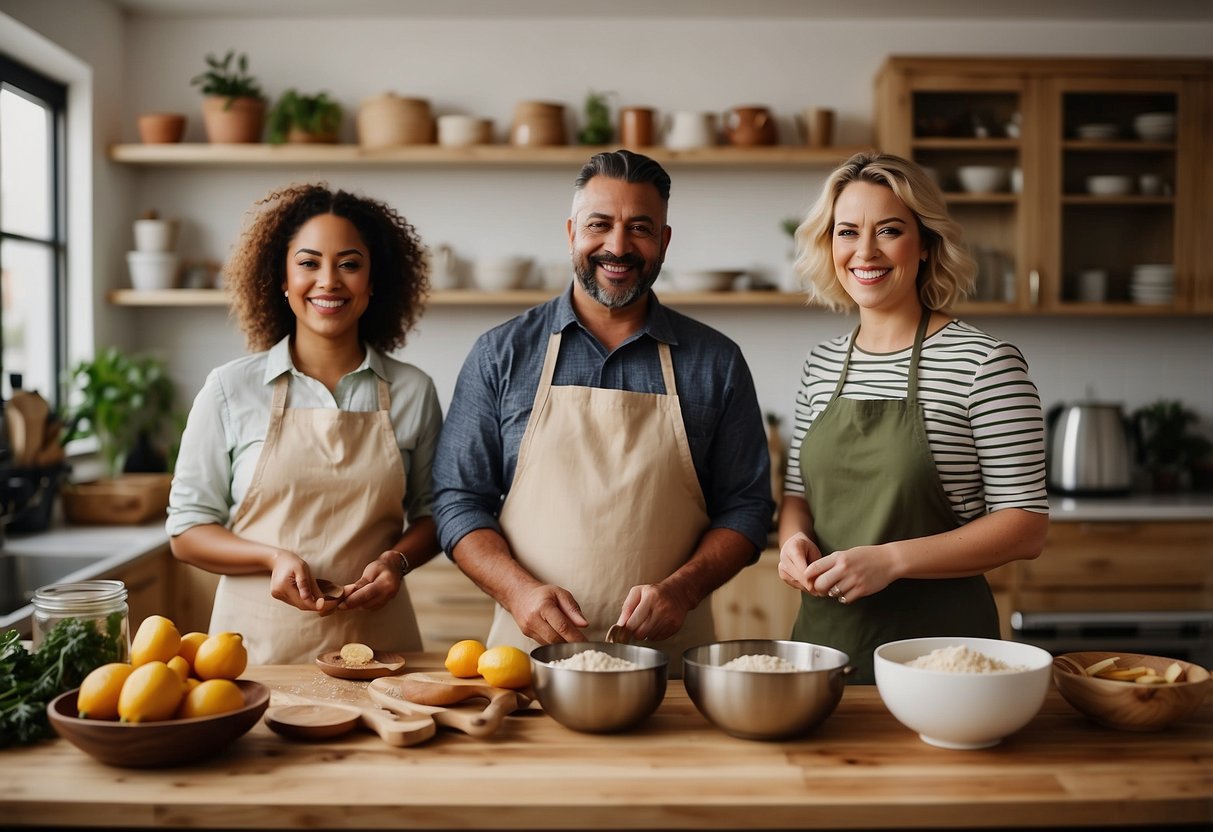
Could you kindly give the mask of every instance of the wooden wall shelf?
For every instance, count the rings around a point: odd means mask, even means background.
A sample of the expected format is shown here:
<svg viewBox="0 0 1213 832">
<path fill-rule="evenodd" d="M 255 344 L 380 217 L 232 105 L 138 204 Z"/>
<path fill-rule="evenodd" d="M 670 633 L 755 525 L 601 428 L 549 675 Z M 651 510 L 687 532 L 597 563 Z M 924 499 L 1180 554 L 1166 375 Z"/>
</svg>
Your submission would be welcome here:
<svg viewBox="0 0 1213 832">
<path fill-rule="evenodd" d="M 567 166 L 581 164 L 593 153 L 606 148 L 593 146 L 518 147 L 508 145 L 484 145 L 456 148 L 433 145 L 417 145 L 378 150 L 366 150 L 355 144 L 316 145 L 224 144 L 193 143 L 189 144 L 120 144 L 110 147 L 110 159 L 124 164 L 156 166 L 285 166 L 298 165 L 371 167 L 376 166 Z M 717 147 L 675 151 L 660 147 L 637 149 L 662 164 L 692 167 L 750 167 L 833 166 L 867 147 L 857 146 L 836 146 L 821 148 L 788 145 L 760 147 Z"/>
</svg>

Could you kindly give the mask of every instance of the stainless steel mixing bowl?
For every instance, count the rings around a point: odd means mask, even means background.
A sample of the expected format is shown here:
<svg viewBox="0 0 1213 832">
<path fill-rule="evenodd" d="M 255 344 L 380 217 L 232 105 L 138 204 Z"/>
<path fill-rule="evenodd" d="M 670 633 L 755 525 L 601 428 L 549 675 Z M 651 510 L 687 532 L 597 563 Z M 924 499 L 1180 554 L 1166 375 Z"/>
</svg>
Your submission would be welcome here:
<svg viewBox="0 0 1213 832">
<path fill-rule="evenodd" d="M 532 650 L 533 686 L 544 711 L 564 726 L 581 732 L 602 733 L 621 731 L 635 726 L 650 716 L 664 698 L 668 675 L 668 657 L 661 651 L 643 646 L 601 642 L 581 642 L 546 645 Z M 578 670 L 551 664 L 587 650 L 596 650 L 640 665 L 636 670 L 606 671 Z"/>
<path fill-rule="evenodd" d="M 819 724 L 835 710 L 845 687 L 845 678 L 850 672 L 847 653 L 828 647 L 795 641 L 755 639 L 711 643 L 687 650 L 683 655 L 684 681 L 688 694 L 699 711 L 711 722 L 730 735 L 745 739 L 774 740 L 791 738 L 807 732 Z M 792 672 L 769 672 L 726 669 L 721 665 L 745 655 L 777 656 L 802 669 Z"/>
</svg>

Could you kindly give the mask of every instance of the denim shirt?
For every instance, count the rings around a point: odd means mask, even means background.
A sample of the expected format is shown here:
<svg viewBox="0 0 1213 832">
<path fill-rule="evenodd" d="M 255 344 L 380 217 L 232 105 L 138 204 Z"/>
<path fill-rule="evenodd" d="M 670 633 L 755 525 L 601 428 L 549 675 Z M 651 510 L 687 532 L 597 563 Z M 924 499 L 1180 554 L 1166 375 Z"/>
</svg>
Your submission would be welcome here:
<svg viewBox="0 0 1213 832">
<path fill-rule="evenodd" d="M 666 393 L 657 347 L 659 341 L 669 344 L 690 449 L 712 527 L 732 529 L 749 539 L 758 551 L 765 547 L 774 507 L 770 492 L 769 459 L 764 423 L 750 372 L 739 347 L 716 330 L 661 305 L 651 293 L 644 327 L 610 353 L 580 324 L 572 308 L 570 290 L 485 333 L 477 340 L 462 368 L 442 431 L 434 465 L 434 515 L 442 547 L 449 554 L 464 535 L 485 527 L 501 532 L 497 517 L 513 479 L 520 445 L 531 413 L 550 334 L 564 333 L 552 385 L 593 387 L 647 393 Z"/>
</svg>

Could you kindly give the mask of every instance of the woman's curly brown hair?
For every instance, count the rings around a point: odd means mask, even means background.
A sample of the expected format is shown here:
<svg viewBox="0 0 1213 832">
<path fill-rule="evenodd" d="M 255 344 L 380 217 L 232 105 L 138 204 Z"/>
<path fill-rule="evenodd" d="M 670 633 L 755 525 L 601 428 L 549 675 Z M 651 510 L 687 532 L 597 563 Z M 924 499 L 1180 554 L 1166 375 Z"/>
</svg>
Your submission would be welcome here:
<svg viewBox="0 0 1213 832">
<path fill-rule="evenodd" d="M 289 242 L 305 222 L 318 215 L 331 214 L 344 218 L 356 228 L 368 249 L 374 297 L 359 321 L 359 338 L 383 353 L 401 347 L 423 311 L 430 289 L 428 268 L 422 244 L 413 226 L 388 204 L 339 190 L 333 191 L 323 182 L 276 189 L 255 203 L 246 222 L 238 248 L 223 269 L 234 313 L 252 350 L 266 350 L 295 331 L 296 319 L 283 295 Z"/>
</svg>

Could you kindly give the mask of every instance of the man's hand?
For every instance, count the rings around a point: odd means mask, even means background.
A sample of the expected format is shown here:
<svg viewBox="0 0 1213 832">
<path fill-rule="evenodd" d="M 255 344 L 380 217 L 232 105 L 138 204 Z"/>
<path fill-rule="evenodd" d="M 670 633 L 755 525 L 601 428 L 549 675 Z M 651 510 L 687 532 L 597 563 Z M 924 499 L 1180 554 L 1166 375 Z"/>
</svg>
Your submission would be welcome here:
<svg viewBox="0 0 1213 832">
<path fill-rule="evenodd" d="M 680 630 L 691 607 L 686 598 L 661 584 L 646 584 L 632 587 L 625 599 L 621 614 L 617 622 L 636 638 L 651 641 L 659 641 L 673 636 Z"/>
<path fill-rule="evenodd" d="M 585 641 L 585 636 L 581 630 L 589 624 L 571 593 L 559 586 L 543 584 L 523 588 L 509 598 L 506 606 L 524 635 L 542 644 Z"/>
</svg>

